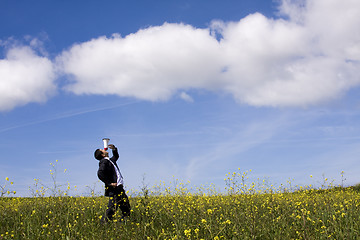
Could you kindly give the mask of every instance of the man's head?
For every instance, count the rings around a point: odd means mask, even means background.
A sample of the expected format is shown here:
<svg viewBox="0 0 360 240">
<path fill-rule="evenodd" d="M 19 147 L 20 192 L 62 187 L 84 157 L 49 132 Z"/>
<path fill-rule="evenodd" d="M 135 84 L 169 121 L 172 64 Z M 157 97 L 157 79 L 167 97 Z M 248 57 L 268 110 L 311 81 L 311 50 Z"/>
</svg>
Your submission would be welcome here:
<svg viewBox="0 0 360 240">
<path fill-rule="evenodd" d="M 100 160 L 104 158 L 104 157 L 108 157 L 108 152 L 102 149 L 96 149 L 96 151 L 94 153 L 94 157 L 98 160 Z"/>
</svg>

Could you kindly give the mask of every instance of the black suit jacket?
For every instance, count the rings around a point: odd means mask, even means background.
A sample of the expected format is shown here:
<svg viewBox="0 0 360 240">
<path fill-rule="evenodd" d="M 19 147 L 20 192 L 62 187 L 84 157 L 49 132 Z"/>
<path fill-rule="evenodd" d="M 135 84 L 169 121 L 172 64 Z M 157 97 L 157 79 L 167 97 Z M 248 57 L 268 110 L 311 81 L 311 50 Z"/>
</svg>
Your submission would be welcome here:
<svg viewBox="0 0 360 240">
<path fill-rule="evenodd" d="M 110 161 L 105 158 L 99 161 L 99 168 L 97 173 L 98 177 L 101 181 L 105 183 L 105 196 L 107 196 L 111 195 L 111 193 L 115 191 L 115 187 L 110 186 L 111 183 L 116 183 L 117 181 L 117 175 L 114 167 L 112 163 L 108 162 Z M 117 149 L 118 148 L 116 148 L 112 150 L 113 155 L 110 159 L 117 167 L 116 161 L 118 160 L 119 156 Z"/>
</svg>

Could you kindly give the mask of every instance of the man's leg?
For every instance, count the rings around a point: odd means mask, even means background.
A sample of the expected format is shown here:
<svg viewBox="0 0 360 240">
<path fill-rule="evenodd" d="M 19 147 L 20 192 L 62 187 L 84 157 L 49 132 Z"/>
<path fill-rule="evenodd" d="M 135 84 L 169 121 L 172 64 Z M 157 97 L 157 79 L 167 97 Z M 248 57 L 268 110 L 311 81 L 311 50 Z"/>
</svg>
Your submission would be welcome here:
<svg viewBox="0 0 360 240">
<path fill-rule="evenodd" d="M 116 210 L 116 203 L 117 197 L 113 196 L 111 196 L 110 195 L 109 200 L 106 212 L 105 213 L 101 220 L 101 222 L 106 222 L 110 220 L 112 220 L 114 214 Z"/>
<path fill-rule="evenodd" d="M 125 191 L 122 186 L 119 186 L 118 200 L 117 203 L 121 210 L 123 215 L 123 219 L 124 217 L 128 217 L 130 216 L 130 212 L 131 208 L 130 205 L 129 200 L 125 192 Z"/>
</svg>

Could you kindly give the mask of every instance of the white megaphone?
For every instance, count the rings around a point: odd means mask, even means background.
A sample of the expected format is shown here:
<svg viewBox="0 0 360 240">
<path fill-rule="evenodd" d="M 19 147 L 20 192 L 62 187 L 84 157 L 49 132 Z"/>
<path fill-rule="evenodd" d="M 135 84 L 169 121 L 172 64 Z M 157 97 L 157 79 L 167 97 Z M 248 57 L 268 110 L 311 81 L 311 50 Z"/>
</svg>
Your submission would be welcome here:
<svg viewBox="0 0 360 240">
<path fill-rule="evenodd" d="M 104 149 L 105 151 L 108 150 L 108 143 L 110 139 L 108 138 L 103 138 L 102 141 L 103 139 Z"/>
</svg>

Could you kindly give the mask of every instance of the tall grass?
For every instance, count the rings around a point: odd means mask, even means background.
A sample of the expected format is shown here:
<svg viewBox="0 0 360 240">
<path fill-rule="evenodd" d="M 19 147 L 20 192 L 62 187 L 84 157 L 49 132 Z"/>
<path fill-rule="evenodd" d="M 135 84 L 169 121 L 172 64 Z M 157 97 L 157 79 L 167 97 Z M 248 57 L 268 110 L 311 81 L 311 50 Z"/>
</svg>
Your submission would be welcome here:
<svg viewBox="0 0 360 240">
<path fill-rule="evenodd" d="M 102 197 L 76 197 L 60 196 L 24 198 L 11 196 L 0 198 L 0 239 L 358 239 L 360 226 L 360 193 L 356 188 L 332 187 L 317 189 L 306 187 L 300 187 L 295 191 L 284 188 L 265 188 L 257 183 L 246 183 L 248 172 L 227 175 L 227 193 L 218 193 L 211 189 L 199 189 L 195 191 L 188 190 L 185 184 L 180 183 L 174 187 L 170 187 L 163 184 L 150 189 L 144 187 L 141 192 L 130 197 L 132 209 L 131 217 L 125 222 L 120 222 L 120 216 L 116 217 L 114 221 L 104 225 L 100 224 L 99 217 L 105 212 L 108 198 Z"/>
</svg>

